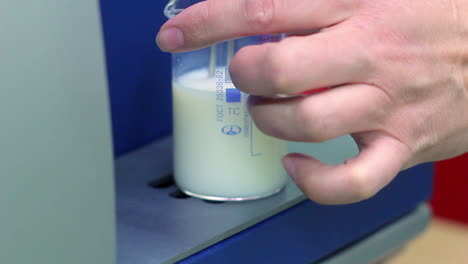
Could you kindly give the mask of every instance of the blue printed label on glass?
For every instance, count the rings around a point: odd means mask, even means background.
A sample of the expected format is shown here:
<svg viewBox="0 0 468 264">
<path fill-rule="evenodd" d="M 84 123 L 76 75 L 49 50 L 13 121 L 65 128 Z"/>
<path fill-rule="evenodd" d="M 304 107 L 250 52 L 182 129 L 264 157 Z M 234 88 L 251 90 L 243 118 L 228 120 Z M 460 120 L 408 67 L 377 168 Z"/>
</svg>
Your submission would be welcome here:
<svg viewBox="0 0 468 264">
<path fill-rule="evenodd" d="M 240 133 L 242 129 L 239 126 L 235 125 L 226 125 L 228 126 L 224 126 L 221 130 L 224 134 L 232 136 L 232 135 L 236 135 Z"/>
<path fill-rule="evenodd" d="M 234 88 L 227 88 L 226 91 L 226 102 L 229 103 L 237 103 L 241 102 L 241 92 L 238 90 Z"/>
</svg>

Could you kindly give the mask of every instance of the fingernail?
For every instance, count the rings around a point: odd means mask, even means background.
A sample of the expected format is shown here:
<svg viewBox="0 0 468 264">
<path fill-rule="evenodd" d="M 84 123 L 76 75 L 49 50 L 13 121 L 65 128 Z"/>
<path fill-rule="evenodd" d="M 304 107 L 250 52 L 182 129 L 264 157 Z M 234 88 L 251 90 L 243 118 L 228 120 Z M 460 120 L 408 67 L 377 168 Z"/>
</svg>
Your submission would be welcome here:
<svg viewBox="0 0 468 264">
<path fill-rule="evenodd" d="M 159 32 L 156 38 L 156 41 L 159 47 L 164 51 L 174 51 L 180 48 L 184 45 L 184 38 L 183 34 L 181 30 L 175 27 L 171 27 L 169 28 L 163 29 L 163 30 Z"/>
<path fill-rule="evenodd" d="M 283 165 L 288 174 L 294 179 L 295 177 L 295 173 L 296 167 L 291 157 L 286 156 L 282 159 Z"/>
</svg>

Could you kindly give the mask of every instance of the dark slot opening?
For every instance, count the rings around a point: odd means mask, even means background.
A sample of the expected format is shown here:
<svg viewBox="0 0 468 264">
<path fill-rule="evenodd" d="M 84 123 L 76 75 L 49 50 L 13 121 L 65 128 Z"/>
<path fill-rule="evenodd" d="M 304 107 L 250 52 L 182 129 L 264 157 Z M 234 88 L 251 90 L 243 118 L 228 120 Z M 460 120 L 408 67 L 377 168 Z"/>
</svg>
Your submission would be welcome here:
<svg viewBox="0 0 468 264">
<path fill-rule="evenodd" d="M 167 188 L 172 186 L 175 184 L 173 174 L 169 174 L 160 178 L 150 181 L 148 184 L 150 187 L 158 189 L 161 188 Z"/>
<path fill-rule="evenodd" d="M 212 204 L 221 204 L 226 202 L 223 201 L 219 201 L 207 200 L 203 200 L 204 202 Z"/>
<path fill-rule="evenodd" d="M 178 189 L 174 191 L 169 194 L 171 197 L 179 199 L 184 199 L 189 198 L 191 197 L 187 195 Z"/>
</svg>

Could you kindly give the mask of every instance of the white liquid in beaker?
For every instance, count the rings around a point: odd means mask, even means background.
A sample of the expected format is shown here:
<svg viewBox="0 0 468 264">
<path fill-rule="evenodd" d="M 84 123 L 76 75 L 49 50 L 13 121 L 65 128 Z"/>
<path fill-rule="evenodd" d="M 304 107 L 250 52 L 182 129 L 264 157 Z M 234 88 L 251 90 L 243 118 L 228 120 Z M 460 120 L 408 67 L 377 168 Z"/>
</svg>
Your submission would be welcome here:
<svg viewBox="0 0 468 264">
<path fill-rule="evenodd" d="M 245 200 L 268 196 L 279 191 L 286 183 L 287 175 L 282 167 L 280 158 L 286 153 L 286 143 L 266 135 L 257 129 L 249 116 L 245 104 L 247 96 L 235 90 L 227 90 L 233 88 L 232 84 L 224 82 L 225 78 L 225 71 L 217 70 L 216 77 L 209 78 L 206 68 L 179 76 L 173 84 L 174 121 L 175 161 L 174 169 L 176 182 L 183 191 L 198 197 L 216 200 Z"/>
</svg>

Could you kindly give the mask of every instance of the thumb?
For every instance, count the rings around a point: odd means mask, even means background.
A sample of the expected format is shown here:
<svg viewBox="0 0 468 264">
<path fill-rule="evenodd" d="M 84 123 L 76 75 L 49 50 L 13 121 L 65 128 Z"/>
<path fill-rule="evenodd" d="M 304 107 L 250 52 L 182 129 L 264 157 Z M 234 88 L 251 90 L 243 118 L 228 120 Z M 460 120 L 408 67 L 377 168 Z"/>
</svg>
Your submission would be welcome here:
<svg viewBox="0 0 468 264">
<path fill-rule="evenodd" d="M 289 154 L 283 158 L 283 165 L 290 175 L 295 181 L 297 185 L 310 199 L 322 204 L 343 204 L 356 202 L 367 199 L 373 196 L 391 181 L 405 166 L 410 156 L 410 151 L 403 143 L 391 137 L 373 132 L 371 133 L 364 133 L 353 136 L 359 147 L 360 151 L 359 155 L 338 165 L 331 165 L 325 164 L 314 158 L 302 154 L 296 153 Z"/>
</svg>

